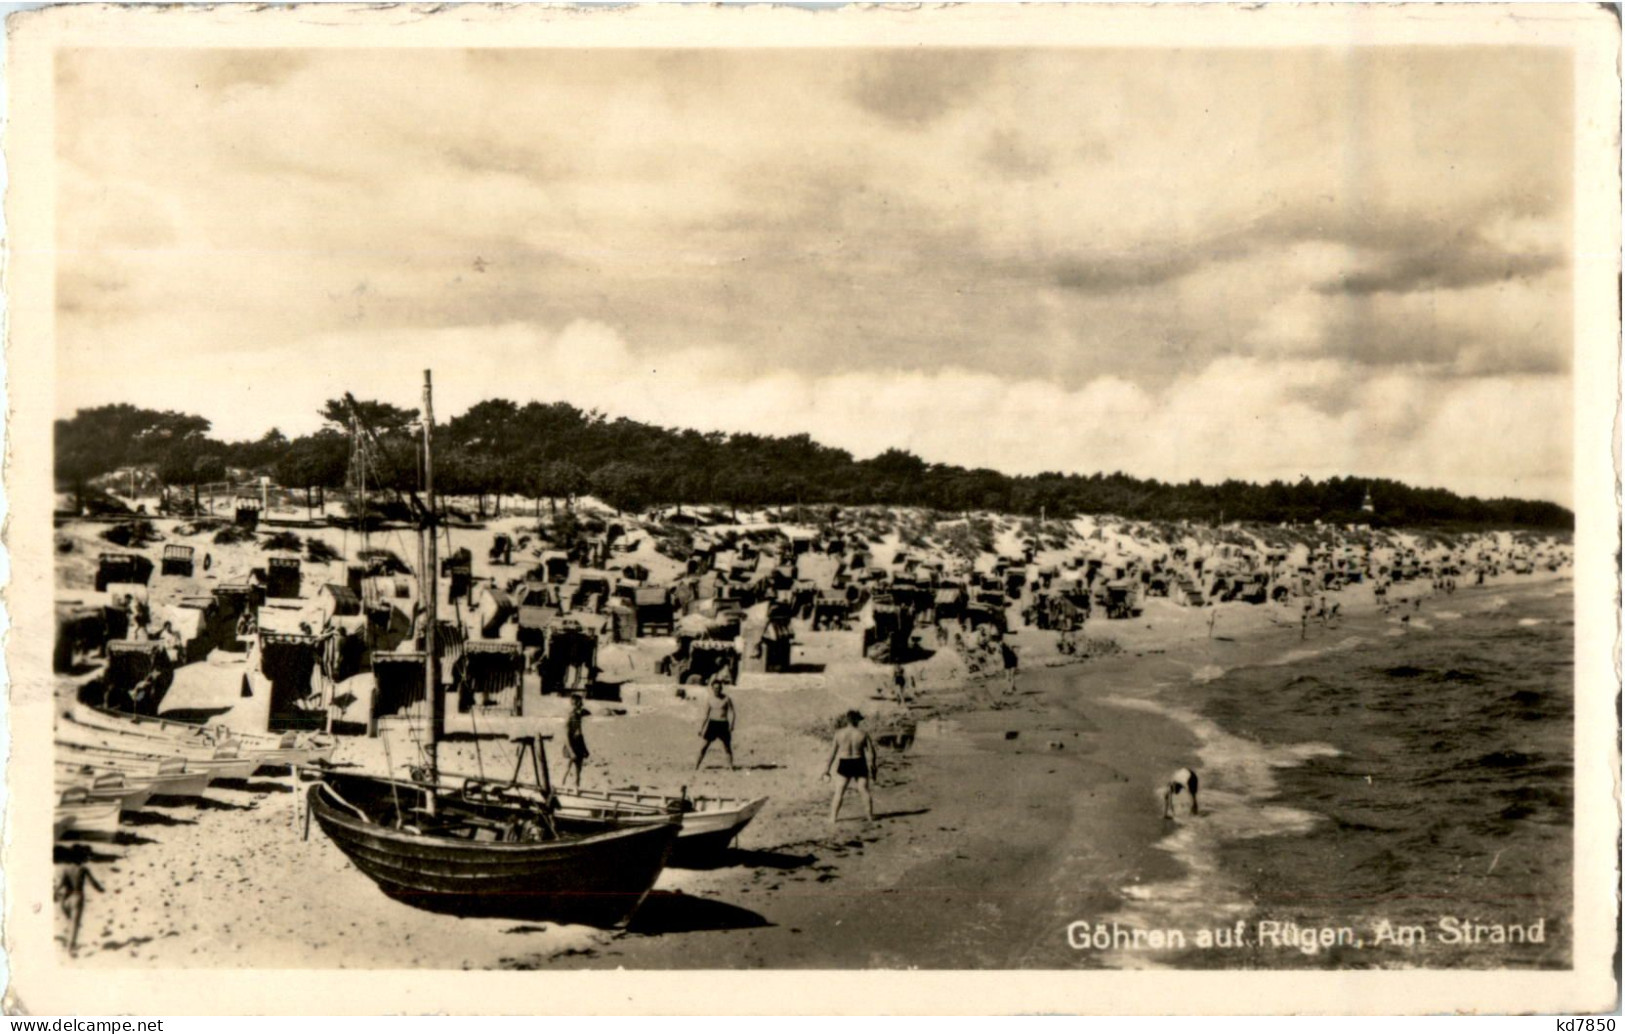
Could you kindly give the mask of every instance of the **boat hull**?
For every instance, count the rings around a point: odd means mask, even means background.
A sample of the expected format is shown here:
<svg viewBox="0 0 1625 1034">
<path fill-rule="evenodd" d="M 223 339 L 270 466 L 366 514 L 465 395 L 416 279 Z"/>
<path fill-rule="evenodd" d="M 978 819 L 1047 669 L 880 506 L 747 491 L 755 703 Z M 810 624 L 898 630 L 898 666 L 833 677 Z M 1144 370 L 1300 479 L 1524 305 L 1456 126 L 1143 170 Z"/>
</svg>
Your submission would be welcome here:
<svg viewBox="0 0 1625 1034">
<path fill-rule="evenodd" d="M 704 867 L 716 862 L 765 805 L 767 797 L 748 800 L 727 799 L 710 804 L 701 800 L 693 810 L 679 812 L 681 827 L 669 864 L 676 867 Z M 599 821 L 629 822 L 662 820 L 673 812 L 680 798 L 588 792 L 558 792 L 558 815 L 567 821 L 587 823 Z"/>
<path fill-rule="evenodd" d="M 187 773 L 178 775 L 163 775 L 154 778 L 153 798 L 196 798 L 203 797 L 211 779 L 207 773 Z"/>
<path fill-rule="evenodd" d="M 613 927 L 629 918 L 650 890 L 666 862 L 678 830 L 674 822 L 624 827 L 585 837 L 537 843 L 504 843 L 461 840 L 394 829 L 363 819 L 333 804 L 318 783 L 308 791 L 307 804 L 318 825 L 351 861 L 389 896 L 420 908 L 469 915 L 500 915 Z"/>
<path fill-rule="evenodd" d="M 184 744 L 166 738 L 101 729 L 66 719 L 58 723 L 57 744 L 79 754 L 146 760 L 181 759 L 192 769 L 209 773 L 213 780 L 246 780 L 261 766 L 258 757 L 242 755 L 234 746 L 216 747 L 204 744 Z"/>
<path fill-rule="evenodd" d="M 236 743 L 242 756 L 257 758 L 263 768 L 330 760 L 337 744 L 330 737 L 287 734 L 251 733 L 154 717 L 120 713 L 76 702 L 69 713 L 77 724 L 106 732 L 140 735 L 167 743 L 195 747 L 215 747 L 228 740 Z"/>
<path fill-rule="evenodd" d="M 72 803 L 62 803 L 57 806 L 57 819 L 66 820 L 67 827 L 64 834 L 87 838 L 110 839 L 116 835 L 121 809 L 119 800 L 115 799 L 110 801 L 98 801 L 94 800 Z"/>
</svg>

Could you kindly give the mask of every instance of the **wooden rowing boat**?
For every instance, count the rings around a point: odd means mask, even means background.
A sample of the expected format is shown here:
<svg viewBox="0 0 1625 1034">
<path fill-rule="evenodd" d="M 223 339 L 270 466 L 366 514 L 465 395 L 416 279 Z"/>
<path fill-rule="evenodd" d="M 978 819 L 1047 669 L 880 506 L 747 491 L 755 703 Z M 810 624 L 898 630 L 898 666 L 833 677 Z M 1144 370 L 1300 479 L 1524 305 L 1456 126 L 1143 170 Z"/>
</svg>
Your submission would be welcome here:
<svg viewBox="0 0 1625 1034">
<path fill-rule="evenodd" d="M 208 772 L 188 772 L 185 762 L 176 757 L 154 762 L 142 762 L 137 759 L 127 759 L 121 764 L 94 754 L 82 753 L 57 745 L 57 780 L 77 780 L 81 783 L 107 775 L 118 775 L 131 790 L 140 787 L 150 790 L 146 799 L 137 803 L 125 802 L 125 811 L 129 811 L 151 802 L 153 797 L 203 797 L 203 790 L 208 789 Z"/>
<path fill-rule="evenodd" d="M 156 782 L 143 780 L 112 771 L 75 770 L 72 766 L 56 766 L 55 783 L 58 792 L 77 787 L 85 790 L 91 801 L 118 801 L 123 812 L 137 810 L 146 804 L 154 794 Z"/>
<path fill-rule="evenodd" d="M 72 705 L 69 713 L 73 721 L 87 727 L 116 733 L 133 735 L 200 748 L 212 749 L 233 744 L 242 757 L 258 757 L 261 767 L 295 765 L 330 760 L 336 748 L 336 742 L 331 736 L 290 732 L 282 734 L 245 733 L 222 726 L 211 727 L 149 716 L 119 713 L 92 706 L 80 701 Z"/>
<path fill-rule="evenodd" d="M 56 811 L 56 818 L 65 822 L 63 834 L 81 837 L 110 839 L 116 834 L 121 809 L 119 800 L 92 800 L 83 787 L 69 787 L 60 793 Z"/>
<path fill-rule="evenodd" d="M 461 799 L 436 787 L 373 776 L 329 772 L 307 792 L 310 814 L 341 851 L 387 895 L 418 907 L 461 914 L 500 915 L 612 926 L 627 919 L 647 895 L 665 864 L 679 829 L 675 820 L 622 826 L 584 835 L 561 832 L 548 840 L 537 809 Z M 429 794 L 435 795 L 435 813 L 429 814 Z"/>
<path fill-rule="evenodd" d="M 186 775 L 202 777 L 204 787 L 216 780 L 241 777 L 230 774 L 241 768 L 240 764 L 217 762 L 95 744 L 83 744 L 57 740 L 56 745 L 57 755 L 65 760 L 128 772 L 143 773 L 165 762 L 180 762 Z"/>
<path fill-rule="evenodd" d="M 86 774 L 111 772 L 119 774 L 131 781 L 152 783 L 154 797 L 202 797 L 210 780 L 208 772 L 189 771 L 184 760 L 176 758 L 157 758 L 111 754 L 58 742 L 56 746 L 58 770 Z"/>
<path fill-rule="evenodd" d="M 234 744 L 218 745 L 182 743 L 168 738 L 86 726 L 64 716 L 57 723 L 57 741 L 77 746 L 138 756 L 157 757 L 178 757 L 187 761 L 190 767 L 209 772 L 212 779 L 244 780 L 250 777 L 261 765 L 259 758 L 252 755 L 244 756 Z"/>
<path fill-rule="evenodd" d="M 708 864 L 729 847 L 766 804 L 768 797 L 749 799 L 674 796 L 633 791 L 557 790 L 555 794 L 555 813 L 562 818 L 578 821 L 617 824 L 641 821 L 658 821 L 673 815 L 678 816 L 681 826 L 670 864 L 683 867 Z"/>
</svg>

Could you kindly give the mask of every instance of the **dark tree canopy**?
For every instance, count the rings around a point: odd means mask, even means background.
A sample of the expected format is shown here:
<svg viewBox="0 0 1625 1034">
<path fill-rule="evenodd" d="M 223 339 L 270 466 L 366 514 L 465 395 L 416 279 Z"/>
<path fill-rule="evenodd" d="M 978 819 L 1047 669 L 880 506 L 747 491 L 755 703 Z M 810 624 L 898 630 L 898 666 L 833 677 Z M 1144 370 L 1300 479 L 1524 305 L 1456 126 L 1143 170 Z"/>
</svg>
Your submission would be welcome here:
<svg viewBox="0 0 1625 1034">
<path fill-rule="evenodd" d="M 1160 520 L 1368 523 L 1380 526 L 1445 525 L 1571 529 L 1573 513 L 1553 503 L 1505 498 L 1488 500 L 1382 479 L 1339 477 L 1259 484 L 1239 481 L 1167 483 L 1116 473 L 1018 475 L 932 463 L 896 447 L 861 462 L 804 434 L 783 437 L 667 429 L 558 402 L 546 403 L 493 399 L 479 403 L 435 427 L 437 488 L 444 493 L 480 497 L 503 494 L 566 499 L 591 491 L 619 509 L 634 511 L 653 505 L 710 503 L 739 507 L 794 504 L 907 505 L 952 512 L 987 510 L 1062 517 L 1091 513 Z M 228 466 L 246 474 L 271 473 L 287 487 L 344 486 L 350 458 L 351 404 L 335 398 L 321 409 L 327 428 L 292 440 L 273 430 L 254 442 L 221 443 L 207 437 L 209 422 L 198 416 L 115 405 L 87 409 L 56 423 L 56 475 L 60 485 L 80 491 L 88 480 L 129 464 L 152 464 L 170 485 L 212 481 Z M 407 490 L 417 487 L 420 473 L 418 411 L 359 399 L 353 407 L 374 435 L 369 485 Z M 1361 510 L 1368 492 L 1375 512 Z"/>
</svg>

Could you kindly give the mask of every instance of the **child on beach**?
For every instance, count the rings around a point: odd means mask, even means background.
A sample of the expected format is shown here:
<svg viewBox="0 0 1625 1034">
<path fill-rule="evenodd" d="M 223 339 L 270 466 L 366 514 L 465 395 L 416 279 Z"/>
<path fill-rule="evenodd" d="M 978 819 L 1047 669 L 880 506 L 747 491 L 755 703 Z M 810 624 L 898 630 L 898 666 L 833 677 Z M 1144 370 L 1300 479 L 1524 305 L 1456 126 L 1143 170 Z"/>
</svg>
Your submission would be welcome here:
<svg viewBox="0 0 1625 1034">
<path fill-rule="evenodd" d="M 858 710 L 849 710 L 845 717 L 845 724 L 834 734 L 831 753 L 822 777 L 829 780 L 833 767 L 841 779 L 832 796 L 830 815 L 831 827 L 836 826 L 840 808 L 849 785 L 855 782 L 865 804 L 867 817 L 872 822 L 875 818 L 870 784 L 872 777 L 878 773 L 878 753 L 872 738 L 860 727 L 864 717 Z"/>
<path fill-rule="evenodd" d="M 53 897 L 69 927 L 66 939 L 70 954 L 76 954 L 78 940 L 84 916 L 88 886 L 105 894 L 105 889 L 86 864 L 92 853 L 87 846 L 81 844 L 72 846 L 65 854 L 64 860 L 57 862 Z"/>
<path fill-rule="evenodd" d="M 576 789 L 580 788 L 581 773 L 584 762 L 591 755 L 584 741 L 582 719 L 590 714 L 585 708 L 582 694 L 576 693 L 571 695 L 571 711 L 567 719 L 564 752 L 566 767 L 561 781 L 568 781 L 573 770 Z"/>
<path fill-rule="evenodd" d="M 1190 799 L 1190 815 L 1199 814 L 1197 795 L 1199 782 L 1198 777 L 1194 770 L 1187 767 L 1178 770 L 1171 775 L 1164 793 L 1164 819 L 1174 819 L 1174 798 L 1184 792 L 1188 792 Z"/>
</svg>

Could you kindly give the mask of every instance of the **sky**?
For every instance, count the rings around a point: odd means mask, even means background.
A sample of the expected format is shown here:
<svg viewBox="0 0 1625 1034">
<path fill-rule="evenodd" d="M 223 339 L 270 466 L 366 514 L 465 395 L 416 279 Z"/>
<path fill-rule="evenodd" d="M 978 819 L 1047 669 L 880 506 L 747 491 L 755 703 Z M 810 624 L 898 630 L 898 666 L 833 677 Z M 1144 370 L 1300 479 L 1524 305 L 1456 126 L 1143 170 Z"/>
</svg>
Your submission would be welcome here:
<svg viewBox="0 0 1625 1034">
<path fill-rule="evenodd" d="M 57 414 L 116 400 L 203 414 L 228 439 L 314 430 L 321 401 L 345 391 L 412 405 L 431 366 L 442 420 L 485 398 L 556 400 L 674 427 L 810 435 L 862 457 L 900 446 L 931 460 L 1019 473 L 1118 471 L 1166 480 L 1381 476 L 1468 493 L 1572 501 L 1572 68 L 1563 50 L 1454 48 L 635 50 L 70 50 L 57 54 Z"/>
</svg>

